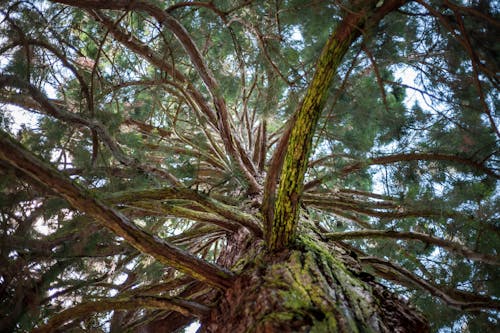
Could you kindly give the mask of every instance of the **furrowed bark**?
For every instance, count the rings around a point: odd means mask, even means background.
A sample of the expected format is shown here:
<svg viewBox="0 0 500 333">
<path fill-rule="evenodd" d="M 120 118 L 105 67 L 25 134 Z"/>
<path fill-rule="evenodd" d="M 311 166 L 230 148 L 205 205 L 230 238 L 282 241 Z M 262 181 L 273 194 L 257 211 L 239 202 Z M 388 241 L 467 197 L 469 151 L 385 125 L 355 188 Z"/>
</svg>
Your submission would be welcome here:
<svg viewBox="0 0 500 333">
<path fill-rule="evenodd" d="M 357 261 L 340 248 L 328 245 L 317 239 L 301 236 L 296 243 L 296 248 L 248 258 L 251 250 L 245 249 L 243 257 L 238 262 L 246 262 L 242 273 L 231 288 L 227 289 L 217 308 L 213 309 L 211 314 L 203 323 L 202 332 L 339 332 L 345 333 L 356 332 L 429 332 L 428 324 L 421 314 L 403 301 L 390 293 L 381 285 L 374 281 L 372 276 L 362 271 Z"/>
<path fill-rule="evenodd" d="M 232 273 L 222 268 L 199 259 L 159 238 L 149 234 L 138 227 L 120 213 L 106 206 L 81 188 L 63 176 L 56 170 L 43 162 L 26 150 L 2 131 L 0 135 L 0 159 L 56 192 L 69 202 L 72 206 L 88 215 L 119 236 L 123 238 L 134 247 L 140 251 L 150 255 L 159 261 L 210 285 L 224 289 L 231 285 Z"/>
<path fill-rule="evenodd" d="M 303 183 L 311 151 L 314 131 L 326 99 L 328 90 L 343 58 L 353 43 L 369 25 L 375 25 L 386 14 L 402 5 L 402 1 L 386 1 L 380 9 L 376 8 L 378 1 L 362 1 L 355 2 L 355 6 L 339 24 L 335 31 L 326 44 L 319 58 L 314 76 L 295 119 L 291 132 L 280 177 L 280 182 L 277 192 L 272 219 L 272 225 L 266 238 L 270 250 L 277 250 L 287 247 L 293 240 L 295 236 L 299 207 L 299 203 L 303 188 Z"/>
</svg>

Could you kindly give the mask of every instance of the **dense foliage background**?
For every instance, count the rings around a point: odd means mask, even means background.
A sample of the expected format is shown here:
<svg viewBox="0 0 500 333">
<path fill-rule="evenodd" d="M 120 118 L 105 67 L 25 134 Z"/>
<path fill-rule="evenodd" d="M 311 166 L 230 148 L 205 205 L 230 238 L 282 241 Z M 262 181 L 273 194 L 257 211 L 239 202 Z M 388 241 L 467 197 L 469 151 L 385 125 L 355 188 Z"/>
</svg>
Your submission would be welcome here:
<svg viewBox="0 0 500 333">
<path fill-rule="evenodd" d="M 0 1 L 0 128 L 24 147 L 59 170 L 60 174 L 86 189 L 85 194 L 115 208 L 140 228 L 213 264 L 227 245 L 227 235 L 242 225 L 259 225 L 261 191 L 273 152 L 309 86 L 321 49 L 348 8 L 347 1 L 307 1 L 299 0 L 195 2 L 147 1 L 149 10 L 128 8 L 125 0 L 101 7 L 106 1 Z M 412 0 L 385 18 L 378 27 L 367 28 L 346 54 L 332 85 L 313 140 L 313 152 L 306 175 L 301 216 L 316 225 L 325 237 L 350 244 L 359 257 L 391 263 L 370 272 L 425 313 L 435 332 L 491 332 L 498 325 L 499 267 L 499 107 L 500 4 L 496 1 L 454 1 Z M 108 331 L 124 321 L 131 330 L 150 321 L 170 315 L 170 311 L 139 309 L 111 312 L 115 301 L 135 295 L 188 295 L 191 280 L 135 248 L 45 187 L 0 158 L 0 331 L 26 331 L 62 310 L 87 301 L 111 303 L 100 312 L 67 323 L 66 329 Z M 151 194 L 156 189 L 181 188 L 160 198 Z"/>
</svg>

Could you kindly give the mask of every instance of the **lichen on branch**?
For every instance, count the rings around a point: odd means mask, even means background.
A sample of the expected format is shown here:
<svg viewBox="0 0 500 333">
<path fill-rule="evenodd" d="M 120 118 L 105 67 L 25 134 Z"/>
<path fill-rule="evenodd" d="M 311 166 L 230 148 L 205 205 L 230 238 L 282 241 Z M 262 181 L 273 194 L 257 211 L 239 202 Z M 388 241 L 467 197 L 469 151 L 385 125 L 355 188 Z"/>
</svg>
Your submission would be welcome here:
<svg viewBox="0 0 500 333">
<path fill-rule="evenodd" d="M 290 134 L 281 172 L 273 214 L 263 214 L 267 219 L 268 230 L 267 235 L 268 249 L 277 250 L 288 246 L 294 238 L 298 219 L 299 205 L 305 175 L 312 147 L 312 140 L 319 117 L 324 106 L 328 91 L 334 76 L 345 55 L 355 40 L 359 37 L 366 27 L 374 25 L 387 13 L 395 9 L 403 3 L 399 1 L 388 1 L 378 9 L 378 1 L 364 1 L 355 3 L 353 7 L 339 24 L 324 47 L 317 63 L 315 73 L 293 123 Z"/>
</svg>

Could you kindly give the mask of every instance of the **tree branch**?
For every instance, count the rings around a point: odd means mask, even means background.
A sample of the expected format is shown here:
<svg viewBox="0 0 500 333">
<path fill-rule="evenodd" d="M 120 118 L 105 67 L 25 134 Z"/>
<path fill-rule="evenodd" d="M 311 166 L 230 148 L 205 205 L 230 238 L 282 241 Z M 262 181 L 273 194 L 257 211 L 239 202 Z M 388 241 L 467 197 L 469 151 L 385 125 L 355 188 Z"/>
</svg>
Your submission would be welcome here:
<svg viewBox="0 0 500 333">
<path fill-rule="evenodd" d="M 131 297 L 119 297 L 97 301 L 82 303 L 59 313 L 54 316 L 45 324 L 33 330 L 32 333 L 47 333 L 52 332 L 57 328 L 70 321 L 75 319 L 84 317 L 97 312 L 102 312 L 116 310 L 160 309 L 165 310 L 173 310 L 187 316 L 195 316 L 199 318 L 203 318 L 209 314 L 210 310 L 207 306 L 192 301 L 171 297 L 141 296 L 133 296 Z"/>
<path fill-rule="evenodd" d="M 304 203 L 326 211 L 330 211 L 334 212 L 338 210 L 349 211 L 379 218 L 391 218 L 391 219 L 411 217 L 431 217 L 468 218 L 462 214 L 458 212 L 433 209 L 433 207 L 427 207 L 422 209 L 410 207 L 406 208 L 404 204 L 400 205 L 391 201 L 373 201 L 369 202 L 356 200 L 340 196 L 330 196 L 325 194 L 321 195 L 308 193 L 303 196 Z"/>
<path fill-rule="evenodd" d="M 272 227 L 267 238 L 268 246 L 272 251 L 286 247 L 294 239 L 299 209 L 299 201 L 302 194 L 304 177 L 312 147 L 312 140 L 318 120 L 323 108 L 330 85 L 339 65 L 352 44 L 366 27 L 376 25 L 386 14 L 402 5 L 404 1 L 384 1 L 382 8 L 375 8 L 379 1 L 364 1 L 356 2 L 356 7 L 351 10 L 339 24 L 325 46 L 318 60 L 316 71 L 299 110 L 292 128 L 281 172 L 272 221 Z"/>
<path fill-rule="evenodd" d="M 441 247 L 451 252 L 459 254 L 469 259 L 486 263 L 493 265 L 500 265 L 500 256 L 496 255 L 481 254 L 470 249 L 469 248 L 458 243 L 446 240 L 422 233 L 414 232 L 402 232 L 390 230 L 385 231 L 383 230 L 360 230 L 356 231 L 329 233 L 322 235 L 329 240 L 339 240 L 365 238 L 385 238 L 396 239 L 418 240 L 423 242 Z"/>
<path fill-rule="evenodd" d="M 258 237 L 262 237 L 262 231 L 259 225 L 259 221 L 251 215 L 243 212 L 237 208 L 222 203 L 212 198 L 203 195 L 193 190 L 185 188 L 163 188 L 161 189 L 157 189 L 133 191 L 118 192 L 106 197 L 104 201 L 108 203 L 116 204 L 121 203 L 130 203 L 139 201 L 152 200 L 184 199 L 193 201 L 207 208 L 208 211 L 212 211 L 229 220 L 237 222 L 251 231 Z"/>
<path fill-rule="evenodd" d="M 172 174 L 165 170 L 160 169 L 150 165 L 142 164 L 138 161 L 125 155 L 124 153 L 102 124 L 96 120 L 89 120 L 74 113 L 64 111 L 60 108 L 54 105 L 38 88 L 14 75 L 0 75 L 0 88 L 6 86 L 14 87 L 26 91 L 41 106 L 40 111 L 62 121 L 74 124 L 83 125 L 96 132 L 104 143 L 119 162 L 125 165 L 136 168 L 142 171 L 167 180 L 174 185 L 182 186 L 176 178 Z"/>
<path fill-rule="evenodd" d="M 433 284 L 417 276 L 411 272 L 400 266 L 390 262 L 374 257 L 359 257 L 360 262 L 364 265 L 368 265 L 375 270 L 376 274 L 388 280 L 411 287 L 417 287 L 428 292 L 444 301 L 447 305 L 457 310 L 470 311 L 475 311 L 487 309 L 498 310 L 500 309 L 500 301 L 491 299 L 490 298 L 466 294 L 461 294 L 461 299 L 457 299 Z"/>
<path fill-rule="evenodd" d="M 153 17 L 160 23 L 166 26 L 177 38 L 186 52 L 211 95 L 215 106 L 217 119 L 216 124 L 224 143 L 227 152 L 235 161 L 249 183 L 250 190 L 255 193 L 259 192 L 260 186 L 255 178 L 256 174 L 256 170 L 250 158 L 243 148 L 241 144 L 233 134 L 229 113 L 225 101 L 220 92 L 220 88 L 214 75 L 205 63 L 201 54 L 188 32 L 183 25 L 167 12 L 147 1 L 126 1 L 122 0 L 114 1 L 105 1 L 87 0 L 83 1 L 65 0 L 58 0 L 57 2 L 91 10 L 105 9 L 120 10 L 141 10 L 146 12 Z M 105 22 L 106 18 L 102 15 L 98 14 L 94 16 L 98 21 Z M 134 45 L 142 50 L 141 55 L 144 54 L 144 50 L 149 48 L 145 45 Z M 151 53 L 146 53 L 146 59 L 154 57 Z M 127 35 L 127 40 L 131 38 Z"/>
<path fill-rule="evenodd" d="M 132 205 L 122 205 L 127 216 L 132 216 L 136 217 L 143 216 L 150 216 L 154 215 L 166 217 L 167 216 L 174 216 L 180 218 L 186 218 L 195 221 L 216 225 L 227 231 L 236 232 L 241 226 L 238 224 L 217 214 L 181 207 L 175 204 L 170 204 L 152 203 L 148 201 L 141 201 L 133 203 Z"/>
<path fill-rule="evenodd" d="M 205 262 L 157 237 L 151 235 L 139 228 L 120 213 L 106 206 L 94 198 L 86 191 L 73 183 L 52 167 L 44 163 L 8 136 L 5 132 L 0 131 L 0 159 L 23 172 L 59 194 L 77 209 L 85 213 L 119 236 L 123 238 L 139 251 L 149 254 L 164 264 L 171 266 L 201 281 L 222 289 L 229 287 L 231 282 L 232 273 L 218 266 Z"/>
<path fill-rule="evenodd" d="M 481 163 L 460 156 L 438 153 L 403 153 L 392 155 L 384 156 L 373 158 L 365 162 L 360 162 L 344 167 L 341 171 L 342 174 L 346 174 L 357 171 L 365 167 L 372 165 L 383 165 L 407 161 L 448 161 L 469 166 L 490 176 L 498 179 L 500 176 L 485 166 Z"/>
</svg>

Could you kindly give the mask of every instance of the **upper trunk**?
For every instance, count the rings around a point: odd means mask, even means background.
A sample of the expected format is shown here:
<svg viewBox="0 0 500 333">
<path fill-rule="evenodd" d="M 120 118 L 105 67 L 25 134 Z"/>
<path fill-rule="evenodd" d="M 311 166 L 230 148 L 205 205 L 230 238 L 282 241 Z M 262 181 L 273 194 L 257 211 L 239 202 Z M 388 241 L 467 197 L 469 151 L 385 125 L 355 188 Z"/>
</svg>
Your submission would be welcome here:
<svg viewBox="0 0 500 333">
<path fill-rule="evenodd" d="M 290 125 L 277 148 L 267 178 L 264 192 L 263 215 L 265 220 L 267 245 L 270 250 L 280 250 L 286 248 L 295 239 L 298 220 L 299 204 L 304 186 L 304 179 L 312 149 L 312 143 L 316 126 L 324 106 L 333 79 L 344 57 L 354 42 L 361 34 L 377 24 L 385 15 L 400 7 L 405 2 L 400 0 L 382 1 L 372 0 L 368 1 L 353 1 L 347 15 L 343 19 L 337 26 L 325 45 L 318 59 L 314 75 L 304 97 Z M 279 186 L 277 176 L 279 167 Z"/>
</svg>

